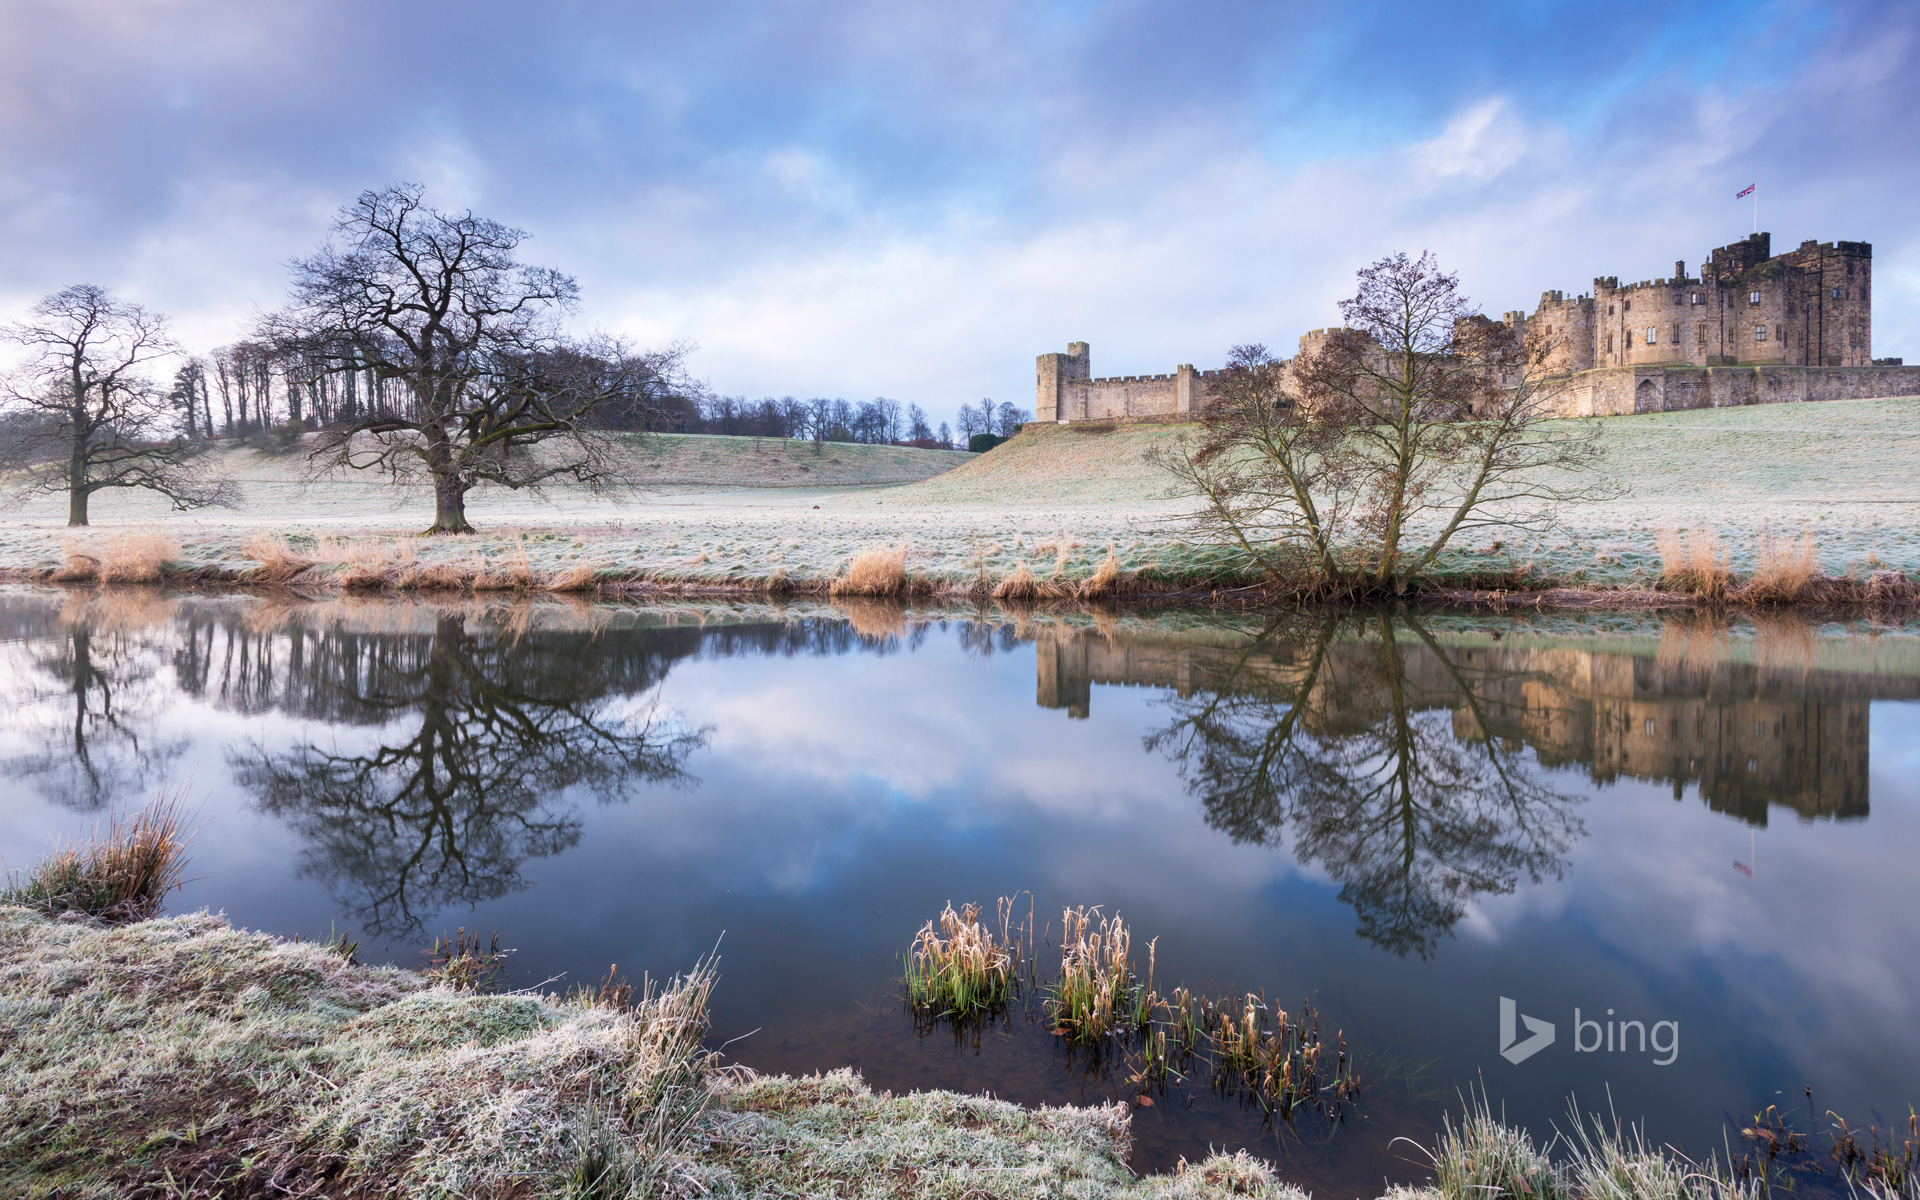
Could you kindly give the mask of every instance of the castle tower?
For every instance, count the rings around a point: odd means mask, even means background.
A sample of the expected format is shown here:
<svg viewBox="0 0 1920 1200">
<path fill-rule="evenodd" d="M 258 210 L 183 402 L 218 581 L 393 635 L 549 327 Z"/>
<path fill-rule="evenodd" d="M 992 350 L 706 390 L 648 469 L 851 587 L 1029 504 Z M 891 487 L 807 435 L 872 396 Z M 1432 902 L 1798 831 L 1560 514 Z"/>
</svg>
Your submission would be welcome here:
<svg viewBox="0 0 1920 1200">
<path fill-rule="evenodd" d="M 1083 414 L 1072 411 L 1076 390 L 1072 385 L 1085 383 L 1090 380 L 1090 350 L 1087 342 L 1071 342 L 1065 354 L 1050 353 L 1037 356 L 1037 372 L 1035 418 L 1036 422 L 1063 422 Z"/>
</svg>

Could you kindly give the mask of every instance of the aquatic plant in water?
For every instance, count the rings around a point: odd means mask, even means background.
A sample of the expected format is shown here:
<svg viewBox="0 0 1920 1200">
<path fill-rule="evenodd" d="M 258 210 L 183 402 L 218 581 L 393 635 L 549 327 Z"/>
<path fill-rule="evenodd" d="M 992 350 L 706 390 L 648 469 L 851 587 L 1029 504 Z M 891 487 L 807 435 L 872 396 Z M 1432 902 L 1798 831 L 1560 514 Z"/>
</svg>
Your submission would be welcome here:
<svg viewBox="0 0 1920 1200">
<path fill-rule="evenodd" d="M 1023 960 L 1021 938 L 1027 939 L 1027 959 L 1031 957 L 1031 916 L 1020 926 L 1012 926 L 1013 899 L 1003 897 L 998 904 L 999 936 L 980 920 L 980 906 L 968 902 L 957 912 L 949 902 L 936 922 L 929 920 L 917 934 L 904 961 L 904 980 L 909 1006 L 923 1013 L 964 1019 L 999 1010 L 1017 996 Z"/>
</svg>

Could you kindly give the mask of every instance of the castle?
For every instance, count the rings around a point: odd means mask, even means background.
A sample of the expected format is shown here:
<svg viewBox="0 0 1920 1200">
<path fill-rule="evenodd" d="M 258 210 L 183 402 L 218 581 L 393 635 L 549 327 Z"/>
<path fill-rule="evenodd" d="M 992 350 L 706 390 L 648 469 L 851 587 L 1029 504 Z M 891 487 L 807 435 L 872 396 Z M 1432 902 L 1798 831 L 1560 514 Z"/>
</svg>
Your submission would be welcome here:
<svg viewBox="0 0 1920 1200">
<path fill-rule="evenodd" d="M 1920 367 L 1871 356 L 1871 244 L 1861 242 L 1803 243 L 1794 251 L 1773 257 L 1768 232 L 1714 250 L 1695 276 L 1689 276 L 1684 260 L 1676 262 L 1673 276 L 1621 286 L 1616 276 L 1595 278 L 1592 293 L 1568 298 L 1562 291 L 1545 291 L 1535 313 L 1506 312 L 1504 322 L 1549 344 L 1548 366 L 1556 378 L 1555 410 L 1567 416 L 1610 415 L 1766 403 L 1920 395 Z M 1064 353 L 1038 356 L 1035 414 L 1038 422 L 1190 420 L 1204 408 L 1221 373 L 1181 365 L 1169 375 L 1092 378 L 1088 343 L 1075 342 Z M 1316 329 L 1300 338 L 1303 351 L 1329 331 Z"/>
</svg>

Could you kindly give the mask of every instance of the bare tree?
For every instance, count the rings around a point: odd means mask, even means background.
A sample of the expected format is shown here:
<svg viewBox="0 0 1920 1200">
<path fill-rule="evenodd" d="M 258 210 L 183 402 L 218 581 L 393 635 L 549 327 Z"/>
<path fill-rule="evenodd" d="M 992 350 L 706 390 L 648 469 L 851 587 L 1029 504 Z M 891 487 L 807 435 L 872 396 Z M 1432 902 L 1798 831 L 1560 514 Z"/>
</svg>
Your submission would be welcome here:
<svg viewBox="0 0 1920 1200">
<path fill-rule="evenodd" d="M 519 489 L 565 479 L 595 489 L 627 483 L 617 442 L 593 420 L 597 407 L 633 385 L 639 362 L 616 342 L 579 346 L 561 335 L 556 317 L 576 304 L 576 281 L 555 269 L 522 264 L 515 255 L 525 233 L 471 214 L 444 214 L 426 205 L 416 184 L 366 192 L 340 213 L 328 244 L 293 264 L 293 303 L 263 321 L 262 333 L 279 348 L 298 348 L 329 371 L 367 370 L 398 385 L 395 396 L 363 404 L 322 433 L 309 454 L 316 471 L 379 469 L 401 484 L 427 482 L 436 497 L 432 533 L 471 533 L 465 510 L 467 492 L 483 482 Z"/>
<path fill-rule="evenodd" d="M 15 472 L 13 483 L 21 491 L 67 492 L 70 526 L 88 525 L 89 498 L 106 488 L 145 488 L 166 496 L 177 510 L 231 502 L 232 483 L 208 477 L 202 461 L 208 443 L 195 437 L 162 433 L 174 405 L 148 374 L 154 362 L 177 352 L 162 317 L 93 285 L 75 285 L 40 300 L 25 321 L 0 326 L 0 338 L 25 348 L 24 362 L 0 386 L 0 405 L 13 411 L 0 438 L 0 469 Z"/>
<path fill-rule="evenodd" d="M 986 431 L 993 432 L 1004 438 L 1010 438 L 1019 433 L 1021 426 L 1032 419 L 1031 413 L 1008 402 L 1001 402 L 995 412 L 993 426 Z"/>
<path fill-rule="evenodd" d="M 1289 363 L 1276 360 L 1259 345 L 1235 347 L 1216 398 L 1204 414 L 1204 437 L 1156 455 L 1184 491 L 1204 502 L 1192 521 L 1199 537 L 1227 548 L 1277 582 L 1340 595 L 1403 595 L 1434 567 L 1443 551 L 1462 533 L 1495 526 L 1534 531 L 1549 527 L 1561 503 L 1614 496 L 1617 490 L 1593 473 L 1602 453 L 1595 427 L 1553 420 L 1560 383 L 1548 372 L 1546 340 L 1477 315 L 1432 257 L 1398 254 L 1360 271 L 1358 294 L 1339 305 L 1350 327 L 1332 332 Z"/>
</svg>

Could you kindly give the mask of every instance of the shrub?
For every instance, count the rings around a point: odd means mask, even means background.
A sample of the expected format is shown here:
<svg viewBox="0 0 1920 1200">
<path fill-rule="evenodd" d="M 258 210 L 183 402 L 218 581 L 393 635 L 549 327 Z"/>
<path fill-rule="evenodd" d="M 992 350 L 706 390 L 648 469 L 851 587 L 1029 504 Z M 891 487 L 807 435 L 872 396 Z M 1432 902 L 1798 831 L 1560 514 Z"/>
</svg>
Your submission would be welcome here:
<svg viewBox="0 0 1920 1200">
<path fill-rule="evenodd" d="M 970 436 L 967 449 L 972 453 L 984 453 L 1006 442 L 1008 438 L 988 433 L 978 433 Z"/>
</svg>

